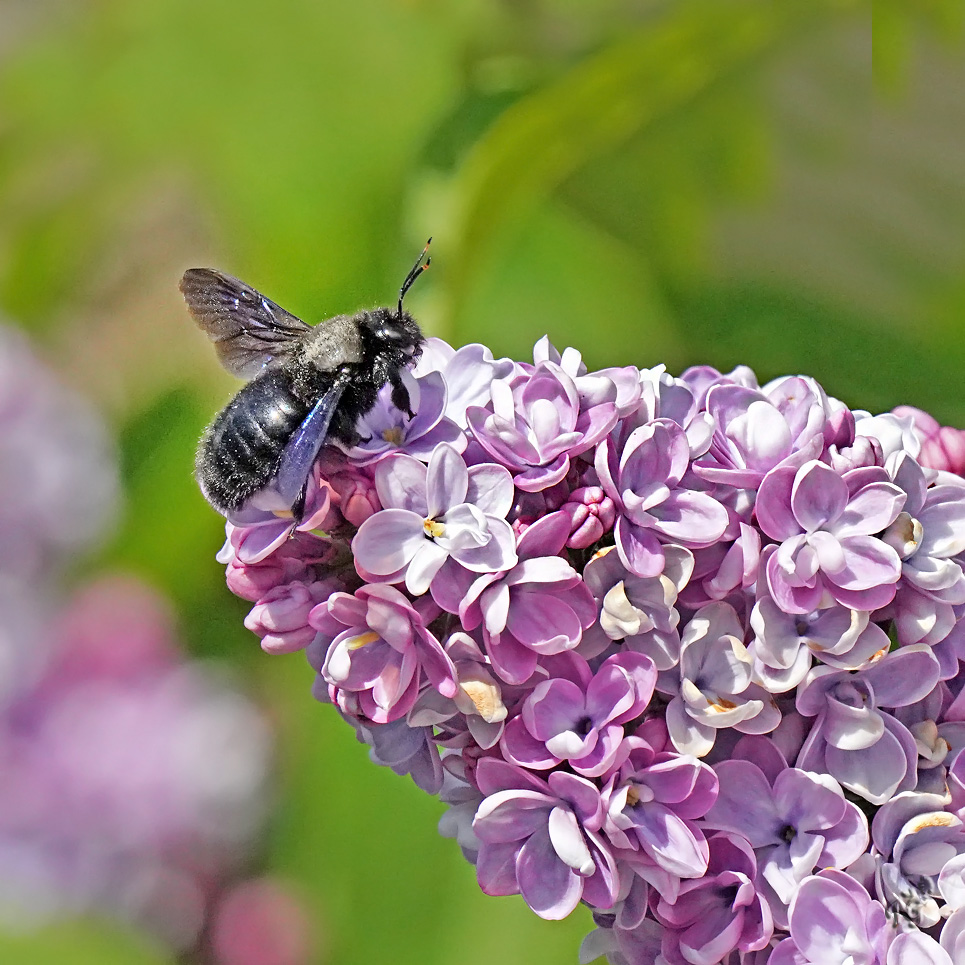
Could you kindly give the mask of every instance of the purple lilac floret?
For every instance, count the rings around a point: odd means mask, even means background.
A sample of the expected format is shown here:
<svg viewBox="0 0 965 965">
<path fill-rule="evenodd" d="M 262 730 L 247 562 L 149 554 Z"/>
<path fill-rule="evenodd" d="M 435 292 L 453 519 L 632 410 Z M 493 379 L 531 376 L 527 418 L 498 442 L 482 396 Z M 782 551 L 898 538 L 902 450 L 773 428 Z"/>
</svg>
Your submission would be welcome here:
<svg viewBox="0 0 965 965">
<path fill-rule="evenodd" d="M 439 830 L 458 841 L 486 894 L 520 894 L 538 916 L 555 920 L 585 904 L 595 919 L 580 960 L 604 954 L 612 965 L 891 965 L 965 962 L 965 756 L 965 436 L 908 407 L 880 415 L 851 409 L 805 375 L 760 382 L 746 366 L 725 374 L 704 365 L 674 377 L 662 367 L 588 370 L 578 350 L 559 351 L 544 337 L 527 363 L 496 358 L 481 344 L 458 349 L 432 338 L 409 382 L 415 418 L 396 412 L 386 393 L 361 432 L 371 440 L 348 452 L 325 449 L 310 479 L 306 516 L 297 526 L 274 504 L 270 487 L 232 517 L 222 555 L 232 591 L 255 604 L 246 622 L 272 654 L 304 648 L 316 673 L 315 696 L 334 705 L 379 762 L 408 777 L 449 806 Z"/>
<path fill-rule="evenodd" d="M 498 381 L 491 384 L 492 401 L 489 407 L 471 406 L 465 412 L 474 438 L 493 460 L 514 470 L 516 488 L 526 492 L 538 492 L 562 481 L 569 471 L 572 458 L 593 448 L 613 427 L 617 421 L 616 386 L 604 378 L 605 389 L 591 399 L 581 397 L 576 383 L 556 362 L 542 361 L 530 372 L 519 372 L 510 383 Z"/>
</svg>

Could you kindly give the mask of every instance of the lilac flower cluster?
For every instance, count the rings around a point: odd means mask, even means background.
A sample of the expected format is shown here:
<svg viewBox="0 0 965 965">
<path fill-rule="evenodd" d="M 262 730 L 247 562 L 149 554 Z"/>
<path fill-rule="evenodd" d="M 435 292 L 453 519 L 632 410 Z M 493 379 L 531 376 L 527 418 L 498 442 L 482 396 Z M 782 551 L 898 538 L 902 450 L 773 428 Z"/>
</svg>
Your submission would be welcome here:
<svg viewBox="0 0 965 965">
<path fill-rule="evenodd" d="M 587 371 L 578 352 L 539 341 L 531 364 L 496 359 L 480 344 L 457 350 L 432 338 L 412 376 L 420 406 L 411 422 L 391 406 L 387 391 L 368 420 L 369 443 L 354 449 L 326 451 L 315 467 L 302 523 L 259 497 L 229 521 L 223 553 L 230 589 L 255 604 L 246 621 L 271 654 L 305 649 L 316 674 L 315 696 L 334 706 L 381 762 L 449 804 L 440 831 L 457 838 L 487 895 L 520 894 L 536 915 L 555 920 L 588 905 L 597 926 L 582 947 L 584 963 L 606 954 L 613 965 L 827 965 L 837 963 L 948 965 L 965 961 L 965 625 L 965 439 L 915 409 L 880 415 L 851 410 L 806 376 L 760 384 L 747 367 L 726 374 L 701 366 L 673 378 L 663 368 Z"/>
</svg>

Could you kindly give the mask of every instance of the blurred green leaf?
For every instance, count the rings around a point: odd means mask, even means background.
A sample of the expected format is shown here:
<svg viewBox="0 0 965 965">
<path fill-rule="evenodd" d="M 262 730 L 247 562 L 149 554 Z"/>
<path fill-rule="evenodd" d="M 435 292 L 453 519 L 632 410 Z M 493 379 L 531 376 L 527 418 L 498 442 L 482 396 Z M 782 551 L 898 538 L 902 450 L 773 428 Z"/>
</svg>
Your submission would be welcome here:
<svg viewBox="0 0 965 965">
<path fill-rule="evenodd" d="M 0 65 L 0 98 L 4 105 L 0 158 L 13 157 L 11 166 L 0 161 L 0 241 L 13 239 L 14 258 L 0 267 L 0 299 L 29 322 L 40 323 L 82 281 L 85 262 L 76 255 L 95 253 L 105 232 L 116 232 L 123 216 L 116 203 L 143 176 L 164 170 L 187 180 L 207 208 L 218 213 L 210 222 L 233 272 L 281 291 L 311 293 L 318 303 L 308 317 L 323 317 L 392 292 L 403 258 L 398 259 L 403 178 L 430 123 L 446 100 L 462 25 L 444 12 L 373 0 L 337 6 L 282 0 L 268 8 L 219 0 L 200 5 L 183 0 L 160 0 L 131 4 L 110 1 L 86 6 L 84 16 L 64 19 Z M 55 163 L 77 153 L 86 173 L 64 183 Z M 24 186 L 24 171 L 42 174 L 35 189 Z M 385 277 L 385 289 L 373 289 L 373 280 Z"/>
<path fill-rule="evenodd" d="M 457 314 L 466 296 L 469 266 L 487 254 L 495 236 L 586 162 L 612 150 L 647 125 L 689 104 L 721 78 L 747 67 L 820 16 L 854 4 L 792 0 L 781 4 L 750 0 L 689 0 L 666 7 L 664 15 L 577 65 L 560 78 L 512 105 L 480 140 L 464 164 L 452 187 L 455 225 L 448 288 L 451 312 Z"/>
<path fill-rule="evenodd" d="M 635 363 L 646 366 L 660 361 L 679 347 L 675 316 L 666 303 L 660 284 L 639 252 L 591 222 L 569 206 L 550 202 L 539 207 L 515 237 L 490 257 L 490 267 L 476 276 L 451 336 L 456 344 L 481 340 L 499 354 L 525 360 L 531 358 L 533 342 L 547 333 L 559 350 L 569 345 L 579 348 L 590 368 Z"/>
<path fill-rule="evenodd" d="M 770 126 L 763 108 L 754 72 L 743 71 L 721 79 L 683 110 L 673 112 L 634 134 L 620 149 L 590 160 L 562 183 L 557 194 L 584 217 L 627 245 L 642 260 L 646 260 L 658 278 L 686 285 L 707 270 L 710 229 L 715 213 L 725 206 L 759 204 L 770 194 L 775 178 Z"/>
</svg>

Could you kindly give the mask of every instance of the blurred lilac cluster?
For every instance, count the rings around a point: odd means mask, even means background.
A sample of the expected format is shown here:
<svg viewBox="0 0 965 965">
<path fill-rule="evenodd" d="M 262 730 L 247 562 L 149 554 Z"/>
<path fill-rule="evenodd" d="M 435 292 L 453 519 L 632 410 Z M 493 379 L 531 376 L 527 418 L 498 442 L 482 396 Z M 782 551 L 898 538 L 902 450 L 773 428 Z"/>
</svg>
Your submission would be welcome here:
<svg viewBox="0 0 965 965">
<path fill-rule="evenodd" d="M 0 626 L 0 708 L 21 689 L 30 686 L 43 667 L 47 638 L 44 614 L 51 606 L 57 572 L 72 553 L 89 548 L 109 530 L 117 511 L 120 491 L 116 458 L 108 432 L 90 404 L 60 383 L 55 374 L 39 361 L 24 335 L 0 322 L 0 598 L 4 618 Z"/>
<path fill-rule="evenodd" d="M 129 578 L 112 577 L 88 585 L 68 601 L 50 632 L 54 645 L 40 678 L 0 714 L 0 920 L 20 926 L 98 911 L 113 914 L 147 928 L 170 947 L 181 950 L 195 946 L 223 883 L 245 869 L 264 814 L 271 747 L 269 730 L 257 710 L 235 690 L 180 655 L 166 605 L 151 589 Z"/>
<path fill-rule="evenodd" d="M 271 654 L 307 649 L 319 700 L 332 703 L 373 755 L 449 804 L 441 832 L 457 838 L 487 895 L 521 894 L 536 915 L 559 920 L 584 902 L 598 924 L 581 949 L 583 962 L 605 954 L 614 965 L 836 965 L 965 962 L 965 675 L 965 495 L 963 435 L 912 409 L 877 416 L 847 408 L 808 377 L 786 377 L 760 387 L 753 371 L 693 368 L 674 378 L 662 368 L 587 371 L 578 352 L 538 342 L 532 364 L 495 359 L 483 345 L 454 349 L 432 338 L 409 381 L 416 417 L 410 421 L 390 405 L 387 392 L 359 430 L 370 441 L 350 451 L 326 450 L 310 481 L 307 512 L 298 525 L 268 490 L 228 521 L 222 560 L 231 590 L 256 604 L 245 622 Z"/>
<path fill-rule="evenodd" d="M 71 553 L 88 547 L 102 536 L 115 517 L 119 501 L 119 484 L 114 451 L 108 432 L 90 404 L 61 383 L 55 374 L 40 362 L 24 336 L 12 328 L 0 325 L 0 493 L 0 580 L 15 579 L 25 584 L 47 573 Z"/>
<path fill-rule="evenodd" d="M 277 929 L 296 931 L 301 909 L 271 880 L 245 881 L 267 811 L 272 739 L 264 716 L 226 680 L 181 653 L 168 605 L 156 592 L 133 578 L 116 576 L 86 582 L 68 596 L 59 575 L 110 528 L 119 506 L 117 460 L 106 428 L 87 402 L 65 387 L 16 331 L 0 325 L 0 605 L 5 616 L 0 634 L 0 929 L 22 931 L 76 916 L 107 913 L 147 930 L 167 948 L 222 965 L 298 965 L 308 955 Z M 264 952 L 258 960 L 237 952 L 239 940 Z M 248 905 L 241 924 L 236 908 Z M 253 910 L 252 895 L 262 896 Z"/>
</svg>

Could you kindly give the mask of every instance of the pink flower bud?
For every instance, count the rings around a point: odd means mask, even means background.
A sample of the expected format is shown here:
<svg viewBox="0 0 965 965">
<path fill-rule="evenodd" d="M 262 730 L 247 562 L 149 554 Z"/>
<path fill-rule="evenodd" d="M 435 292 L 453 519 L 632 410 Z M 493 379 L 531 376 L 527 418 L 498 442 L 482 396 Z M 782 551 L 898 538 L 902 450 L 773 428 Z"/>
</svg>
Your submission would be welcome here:
<svg viewBox="0 0 965 965">
<path fill-rule="evenodd" d="M 235 595 L 252 602 L 256 602 L 278 587 L 297 581 L 303 581 L 310 576 L 310 562 L 280 550 L 255 564 L 246 564 L 236 559 L 229 560 L 226 566 L 226 581 L 229 588 Z"/>
<path fill-rule="evenodd" d="M 945 426 L 939 430 L 939 440 L 946 456 L 948 463 L 948 470 L 958 475 L 965 475 L 965 430 Z"/>
<path fill-rule="evenodd" d="M 923 440 L 919 461 L 925 467 L 944 470 L 960 475 L 965 475 L 965 431 L 943 425 L 933 436 Z"/>
<path fill-rule="evenodd" d="M 382 508 L 372 479 L 363 473 L 350 468 L 331 475 L 329 483 L 340 498 L 340 508 L 342 516 L 353 526 L 358 527 L 367 519 Z"/>
<path fill-rule="evenodd" d="M 601 487 L 589 486 L 575 490 L 560 510 L 570 518 L 571 533 L 566 544 L 569 548 L 581 549 L 591 546 L 613 527 L 616 516 L 616 509 L 612 499 L 606 495 Z"/>
<path fill-rule="evenodd" d="M 965 430 L 947 426 L 941 426 L 937 420 L 927 412 L 912 406 L 899 406 L 893 410 L 896 415 L 911 417 L 922 445 L 918 460 L 921 465 L 927 468 L 947 471 L 959 475 L 965 475 Z"/>
<path fill-rule="evenodd" d="M 338 588 L 330 579 L 309 584 L 298 581 L 275 587 L 264 596 L 249 613 L 244 622 L 246 627 L 261 638 L 261 646 L 268 653 L 276 654 L 293 652 L 304 649 L 313 641 L 316 632 L 308 623 L 308 615 L 315 605 L 327 599 Z"/>
</svg>

